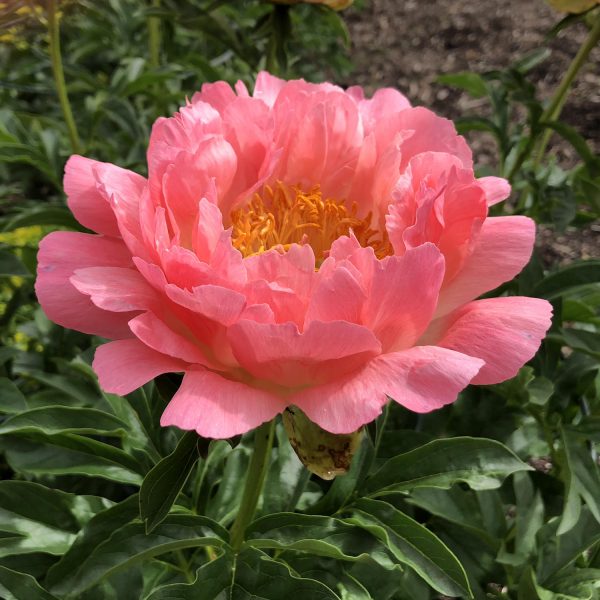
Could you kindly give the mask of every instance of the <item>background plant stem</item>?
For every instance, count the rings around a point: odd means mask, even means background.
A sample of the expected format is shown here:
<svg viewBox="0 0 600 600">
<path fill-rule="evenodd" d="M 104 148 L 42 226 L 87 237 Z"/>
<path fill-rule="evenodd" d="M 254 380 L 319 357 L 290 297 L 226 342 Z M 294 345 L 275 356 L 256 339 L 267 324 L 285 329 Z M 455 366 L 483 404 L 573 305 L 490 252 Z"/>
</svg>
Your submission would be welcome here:
<svg viewBox="0 0 600 600">
<path fill-rule="evenodd" d="M 253 518 L 263 486 L 269 463 L 273 439 L 275 420 L 262 425 L 255 431 L 254 447 L 247 475 L 239 511 L 230 531 L 232 548 L 237 552 L 240 548 L 244 538 L 244 531 Z"/>
<path fill-rule="evenodd" d="M 596 17 L 591 30 L 563 77 L 549 105 L 544 112 L 542 116 L 542 122 L 554 121 L 558 119 L 568 97 L 571 85 L 581 68 L 585 63 L 591 51 L 595 46 L 600 38 L 600 11 L 597 11 Z M 553 132 L 549 127 L 545 129 L 534 151 L 534 167 L 540 165 Z"/>
<path fill-rule="evenodd" d="M 61 108 L 67 128 L 72 149 L 74 153 L 80 153 L 82 149 L 79 136 L 68 97 L 64 74 L 63 66 L 60 47 L 60 38 L 59 25 L 56 8 L 57 0 L 48 0 L 48 21 L 49 43 L 49 50 L 55 84 Z"/>
<path fill-rule="evenodd" d="M 150 66 L 156 68 L 160 66 L 161 31 L 160 30 L 160 18 L 155 16 L 149 16 L 147 20 L 149 48 L 149 60 Z M 158 8 L 160 5 L 160 0 L 152 0 L 152 8 Z"/>
</svg>

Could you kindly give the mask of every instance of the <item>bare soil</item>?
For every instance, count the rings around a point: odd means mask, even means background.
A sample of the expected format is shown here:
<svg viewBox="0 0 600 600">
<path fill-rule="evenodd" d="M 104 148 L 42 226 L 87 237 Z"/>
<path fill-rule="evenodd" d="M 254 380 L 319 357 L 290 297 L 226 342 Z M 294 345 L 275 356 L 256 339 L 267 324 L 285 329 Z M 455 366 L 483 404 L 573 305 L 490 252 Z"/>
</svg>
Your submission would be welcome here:
<svg viewBox="0 0 600 600">
<path fill-rule="evenodd" d="M 462 116 L 487 114 L 486 99 L 474 99 L 464 93 L 436 82 L 438 75 L 463 71 L 483 72 L 495 69 L 502 69 L 545 44 L 547 34 L 563 15 L 555 12 L 542 0 L 383 0 L 363 0 L 362 5 L 345 12 L 352 42 L 351 57 L 355 69 L 346 84 L 359 84 L 371 91 L 383 86 L 395 87 L 404 93 L 413 104 L 427 106 L 439 114 L 452 119 Z M 600 47 L 596 47 L 574 84 L 561 118 L 580 132 L 596 149 L 600 149 Z M 552 56 L 533 70 L 531 79 L 538 89 L 538 98 L 545 100 L 549 98 L 586 36 L 586 27 L 581 23 L 560 32 L 549 44 Z M 581 230 L 570 229 L 557 237 L 549 229 L 542 229 L 539 238 L 549 261 L 564 262 L 579 258 L 600 257 L 600 229 L 597 225 Z M 473 133 L 468 136 L 478 166 L 496 164 L 496 151 L 494 141 L 487 134 Z M 553 139 L 553 148 L 560 162 L 569 165 L 576 159 L 572 148 L 557 139 Z"/>
</svg>

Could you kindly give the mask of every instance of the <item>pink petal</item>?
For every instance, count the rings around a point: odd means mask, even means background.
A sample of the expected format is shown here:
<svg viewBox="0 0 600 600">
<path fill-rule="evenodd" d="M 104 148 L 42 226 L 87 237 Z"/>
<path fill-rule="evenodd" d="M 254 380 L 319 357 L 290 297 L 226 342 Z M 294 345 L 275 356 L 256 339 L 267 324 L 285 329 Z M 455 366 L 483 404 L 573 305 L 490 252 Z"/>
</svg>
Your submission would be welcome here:
<svg viewBox="0 0 600 600">
<path fill-rule="evenodd" d="M 401 145 L 402 158 L 401 171 L 405 168 L 413 156 L 427 151 L 444 152 L 455 155 L 460 159 L 464 167 L 472 169 L 472 153 L 463 137 L 458 135 L 452 121 L 439 117 L 429 110 L 421 107 L 407 109 L 397 113 L 390 118 L 381 120 L 378 124 L 376 130 L 378 141 L 378 148 L 389 146 L 397 132 L 413 132 L 411 136 L 404 136 Z"/>
<path fill-rule="evenodd" d="M 341 321 L 325 322 L 313 321 L 301 334 L 294 323 L 274 324 L 266 324 L 253 321 L 240 321 L 230 327 L 228 337 L 235 356 L 242 367 L 259 379 L 270 381 L 286 387 L 292 387 L 320 383 L 342 375 L 358 368 L 381 351 L 380 344 L 370 331 L 364 327 Z"/>
<path fill-rule="evenodd" d="M 271 393 L 251 387 L 242 383 L 230 380 L 206 370 L 192 370 L 187 372 L 180 388 L 166 408 L 161 419 L 161 426 L 173 425 L 185 430 L 194 430 L 203 437 L 216 438 L 227 438 L 244 433 L 273 418 L 287 406 L 284 401 Z"/>
<path fill-rule="evenodd" d="M 81 269 L 77 269 L 69 281 L 77 290 L 83 294 L 89 295 L 93 303 L 100 308 L 108 311 L 119 312 L 146 310 L 157 304 L 159 300 L 155 291 L 145 280 L 137 270 L 129 268 L 115 267 L 89 267 Z"/>
<path fill-rule="evenodd" d="M 358 104 L 360 113 L 365 129 L 366 135 L 375 129 L 377 123 L 387 118 L 391 115 L 411 107 L 410 101 L 402 94 L 398 91 L 392 88 L 382 88 L 377 90 L 371 99 L 362 99 Z"/>
<path fill-rule="evenodd" d="M 222 81 L 211 83 L 202 84 L 201 91 L 194 94 L 192 98 L 192 103 L 203 102 L 207 103 L 217 110 L 222 113 L 229 104 L 234 101 L 237 97 L 230 85 Z"/>
<path fill-rule="evenodd" d="M 491 206 L 500 202 L 508 198 L 511 192 L 511 187 L 508 181 L 502 178 L 490 176 L 478 179 L 477 182 L 484 191 L 488 205 Z"/>
<path fill-rule="evenodd" d="M 260 71 L 257 76 L 254 90 L 253 97 L 263 101 L 267 106 L 272 107 L 274 104 L 280 91 L 286 83 L 285 81 L 274 76 L 265 71 Z"/>
<path fill-rule="evenodd" d="M 363 305 L 366 299 L 366 294 L 359 282 L 349 269 L 342 266 L 338 266 L 328 273 L 320 270 L 318 276 L 318 282 L 311 296 L 304 323 L 308 325 L 311 321 L 345 321 L 360 324 Z"/>
<path fill-rule="evenodd" d="M 104 194 L 100 193 L 94 169 L 100 162 L 73 154 L 67 162 L 65 168 L 64 187 L 69 208 L 80 223 L 92 230 L 102 234 L 119 237 L 120 235 L 115 216 Z"/>
<path fill-rule="evenodd" d="M 443 285 L 440 296 L 436 317 L 440 317 L 460 306 L 497 287 L 501 284 L 514 278 L 528 262 L 532 251 L 535 238 L 535 223 L 531 219 L 521 216 L 509 216 L 507 217 L 489 217 L 483 223 L 471 255 L 466 258 L 462 268 L 454 278 Z"/>
<path fill-rule="evenodd" d="M 381 355 L 371 361 L 361 370 L 321 386 L 311 387 L 292 395 L 288 402 L 301 408 L 311 420 L 332 433 L 349 433 L 376 418 L 390 397 L 410 410 L 417 412 L 429 412 L 454 401 L 457 395 L 477 373 L 484 361 L 442 348 L 422 346 L 395 353 Z"/>
<path fill-rule="evenodd" d="M 392 256 L 376 263 L 362 316 L 362 323 L 374 332 L 380 341 L 385 352 L 400 350 L 412 346 L 427 327 L 435 311 L 439 291 L 444 275 L 444 258 L 433 244 L 428 243 L 408 251 L 401 257 Z"/>
<path fill-rule="evenodd" d="M 209 360 L 203 350 L 196 341 L 185 337 L 186 331 L 176 332 L 152 312 L 147 312 L 136 317 L 129 322 L 129 326 L 137 338 L 147 346 L 161 354 L 193 364 L 200 364 L 211 368 L 215 368 L 214 364 Z"/>
<path fill-rule="evenodd" d="M 439 339 L 436 343 L 441 346 L 483 359 L 485 363 L 478 375 L 472 380 L 475 384 L 495 384 L 515 376 L 521 367 L 535 355 L 546 332 L 551 324 L 552 307 L 547 301 L 536 298 L 516 297 L 501 297 L 471 302 L 443 319 L 443 325 L 435 325 Z"/>
<path fill-rule="evenodd" d="M 188 367 L 184 362 L 157 352 L 136 339 L 128 339 L 110 342 L 97 348 L 92 366 L 98 376 L 101 388 L 106 392 L 121 395 L 125 395 L 140 387 L 159 375 L 169 372 L 182 372 Z"/>
<path fill-rule="evenodd" d="M 95 306 L 88 295 L 82 294 L 69 282 L 76 270 L 99 266 L 127 268 L 131 267 L 131 256 L 122 241 L 99 236 L 72 232 L 54 232 L 45 237 L 41 242 L 38 257 L 38 275 L 35 286 L 38 299 L 48 318 L 62 326 L 87 333 L 115 339 L 132 337 L 126 322 L 136 313 L 115 313 L 102 310 Z"/>
</svg>

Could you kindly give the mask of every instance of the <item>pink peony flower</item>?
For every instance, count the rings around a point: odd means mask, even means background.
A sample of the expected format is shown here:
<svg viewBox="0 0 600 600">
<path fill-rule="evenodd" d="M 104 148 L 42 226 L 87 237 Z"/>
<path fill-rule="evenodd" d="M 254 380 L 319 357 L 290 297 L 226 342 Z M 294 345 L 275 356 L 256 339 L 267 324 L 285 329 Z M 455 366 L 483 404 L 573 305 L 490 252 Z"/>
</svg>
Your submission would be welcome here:
<svg viewBox="0 0 600 600">
<path fill-rule="evenodd" d="M 451 402 L 468 383 L 491 384 L 511 378 L 534 354 L 550 324 L 551 306 L 543 300 L 523 297 L 475 298 L 514 277 L 528 261 L 534 241 L 534 222 L 522 216 L 488 217 L 488 206 L 506 198 L 511 190 L 505 180 L 493 177 L 474 179 L 470 150 L 450 122 L 425 109 L 411 107 L 407 99 L 394 89 L 382 89 L 366 100 L 360 88 L 281 80 L 263 72 L 258 76 L 252 96 L 240 81 L 233 90 L 224 82 L 207 84 L 173 118 L 161 118 L 154 124 L 148 152 L 149 179 L 112 165 L 73 155 L 66 165 L 65 184 L 69 207 L 80 222 L 97 233 L 54 232 L 40 245 L 37 295 L 48 317 L 61 325 L 114 340 L 98 347 L 93 365 L 104 391 L 125 395 L 163 372 L 184 372 L 183 383 L 164 412 L 161 423 L 219 439 L 246 432 L 295 404 L 322 428 L 334 433 L 347 433 L 376 418 L 390 397 L 415 412 L 428 412 Z"/>
</svg>

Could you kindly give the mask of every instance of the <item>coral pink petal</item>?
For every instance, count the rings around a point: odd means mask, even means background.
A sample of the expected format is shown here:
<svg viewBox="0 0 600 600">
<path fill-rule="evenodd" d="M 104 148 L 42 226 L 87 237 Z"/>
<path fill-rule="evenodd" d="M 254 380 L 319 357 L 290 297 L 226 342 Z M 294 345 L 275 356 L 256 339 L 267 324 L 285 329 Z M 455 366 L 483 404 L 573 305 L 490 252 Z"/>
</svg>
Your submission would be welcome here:
<svg viewBox="0 0 600 600">
<path fill-rule="evenodd" d="M 435 343 L 440 346 L 483 359 L 485 364 L 472 383 L 479 384 L 495 384 L 515 376 L 520 368 L 535 355 L 546 332 L 551 324 L 552 307 L 547 301 L 535 298 L 517 297 L 501 297 L 472 302 L 444 318 L 446 331 L 439 332 L 439 325 L 437 326 L 439 338 Z"/>
<path fill-rule="evenodd" d="M 396 114 L 391 121 L 383 120 L 379 123 L 377 130 L 378 140 L 386 140 L 389 145 L 393 134 L 399 131 L 404 132 L 412 130 L 414 135 L 404 138 L 401 143 L 402 160 L 401 171 L 405 168 L 413 156 L 427 151 L 442 152 L 456 155 L 467 169 L 472 167 L 472 153 L 463 137 L 458 135 L 452 121 L 443 118 L 436 115 L 431 111 L 422 107 L 417 107 L 404 110 Z"/>
<path fill-rule="evenodd" d="M 363 324 L 373 331 L 380 341 L 385 352 L 400 350 L 413 345 L 427 327 L 435 310 L 439 291 L 444 275 L 444 258 L 433 244 L 428 243 L 408 251 L 401 257 L 392 256 L 382 261 L 375 261 L 368 298 L 363 309 L 362 318 Z"/>
<path fill-rule="evenodd" d="M 257 76 L 255 86 L 253 93 L 253 97 L 263 101 L 268 106 L 271 108 L 274 104 L 280 91 L 286 83 L 285 81 L 274 76 L 265 71 L 260 71 Z"/>
<path fill-rule="evenodd" d="M 489 217 L 484 221 L 472 252 L 465 260 L 462 268 L 454 278 L 443 285 L 440 295 L 436 317 L 445 315 L 462 305 L 495 288 L 516 276 L 529 261 L 535 238 L 535 223 L 531 219 L 521 216 L 510 216 L 508 217 Z"/>
<path fill-rule="evenodd" d="M 222 113 L 229 104 L 234 101 L 237 97 L 230 85 L 222 81 L 211 83 L 202 84 L 201 91 L 194 94 L 192 98 L 192 103 L 203 102 L 207 103 Z"/>
<path fill-rule="evenodd" d="M 229 330 L 229 338 L 234 354 L 241 366 L 256 377 L 289 387 L 319 383 L 345 374 L 360 367 L 369 359 L 379 354 L 381 350 L 381 346 L 371 331 L 364 327 L 343 321 L 323 322 L 313 320 L 302 334 L 294 323 L 268 324 L 245 320 L 233 325 Z"/>
<path fill-rule="evenodd" d="M 502 178 L 490 176 L 478 179 L 477 182 L 484 191 L 488 206 L 491 206 L 507 199 L 510 195 L 511 191 L 511 187 L 508 181 Z"/>
<path fill-rule="evenodd" d="M 126 322 L 136 313 L 115 313 L 102 310 L 93 304 L 89 296 L 81 293 L 70 283 L 70 279 L 77 270 L 99 265 L 111 267 L 127 268 L 131 266 L 131 257 L 125 245 L 119 240 L 81 233 L 71 232 L 54 232 L 45 237 L 40 243 L 38 258 L 38 275 L 35 286 L 38 299 L 44 311 L 49 318 L 60 325 L 86 333 L 114 339 L 132 337 Z"/>
<path fill-rule="evenodd" d="M 483 364 L 482 360 L 442 348 L 422 346 L 399 352 L 381 355 L 368 363 L 362 370 L 324 385 L 308 388 L 292 395 L 288 403 L 296 405 L 304 411 L 311 420 L 332 433 L 349 433 L 376 418 L 390 397 L 413 412 L 429 412 L 454 401 L 458 393 L 468 385 Z"/>
<path fill-rule="evenodd" d="M 410 101 L 402 94 L 398 91 L 392 88 L 383 88 L 376 91 L 371 99 L 362 99 L 358 102 L 359 110 L 365 129 L 365 136 L 374 130 L 378 122 L 387 118 L 391 115 L 411 107 Z M 351 97 L 356 97 L 355 92 L 351 92 Z"/>
<path fill-rule="evenodd" d="M 206 370 L 192 370 L 187 372 L 180 388 L 166 408 L 161 419 L 161 426 L 172 425 L 184 430 L 194 430 L 203 437 L 216 438 L 227 438 L 244 433 L 273 418 L 287 406 L 283 400 L 266 391 L 256 389 L 242 383 L 233 381 Z"/>
<path fill-rule="evenodd" d="M 363 306 L 367 297 L 365 291 L 351 271 L 343 266 L 339 266 L 328 273 L 319 271 L 319 280 L 311 296 L 305 319 L 305 326 L 312 321 L 330 321 L 341 320 L 354 323 L 360 323 Z"/>
<path fill-rule="evenodd" d="M 159 299 L 155 290 L 149 285 L 138 271 L 130 268 L 114 267 L 88 267 L 81 269 L 77 269 L 70 279 L 71 284 L 80 292 L 90 296 L 91 300 L 97 307 L 108 311 L 119 312 L 124 312 L 150 309 L 159 303 Z"/>
<path fill-rule="evenodd" d="M 186 332 L 181 325 L 181 333 L 176 332 L 152 312 L 147 312 L 136 317 L 128 323 L 135 336 L 147 346 L 165 355 L 193 364 L 198 364 L 214 368 L 214 364 L 208 360 L 202 349 L 195 343 L 184 336 Z"/>
<path fill-rule="evenodd" d="M 110 236 L 120 236 L 118 225 L 113 211 L 105 195 L 99 191 L 94 167 L 102 163 L 74 154 L 67 162 L 65 168 L 64 187 L 67 198 L 67 203 L 77 220 L 86 227 L 98 233 Z"/>
<path fill-rule="evenodd" d="M 101 388 L 106 392 L 121 395 L 125 395 L 135 390 L 159 375 L 169 372 L 183 372 L 188 367 L 184 362 L 157 352 L 136 339 L 112 341 L 97 348 L 92 367 L 98 375 Z"/>
</svg>

